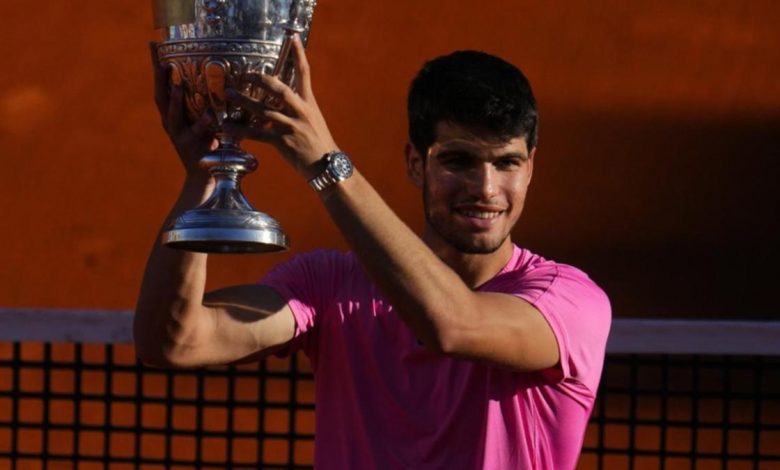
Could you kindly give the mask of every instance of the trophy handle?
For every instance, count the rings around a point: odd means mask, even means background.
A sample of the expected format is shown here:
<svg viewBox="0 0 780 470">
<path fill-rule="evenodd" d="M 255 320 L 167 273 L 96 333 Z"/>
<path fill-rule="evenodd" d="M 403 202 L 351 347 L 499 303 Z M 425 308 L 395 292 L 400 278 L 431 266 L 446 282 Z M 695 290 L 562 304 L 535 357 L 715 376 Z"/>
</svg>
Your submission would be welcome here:
<svg viewBox="0 0 780 470">
<path fill-rule="evenodd" d="M 294 83 L 294 72 L 293 59 L 291 55 L 293 40 L 293 36 L 296 31 L 288 28 L 286 29 L 284 38 L 281 47 L 279 56 L 271 73 L 271 75 L 278 78 L 293 89 L 295 89 Z M 278 110 L 282 108 L 282 103 L 280 98 L 269 93 L 263 101 L 266 106 Z"/>
<path fill-rule="evenodd" d="M 304 34 L 307 30 L 305 26 L 310 20 L 314 2 L 301 0 L 294 0 L 290 7 L 288 24 L 284 27 L 285 33 L 282 42 L 279 55 L 272 72 L 272 75 L 278 78 L 286 84 L 295 89 L 294 83 L 295 73 L 292 54 L 293 40 L 295 34 Z M 266 105 L 270 106 L 277 109 L 281 107 L 280 99 L 272 96 L 268 96 L 265 101 Z"/>
</svg>

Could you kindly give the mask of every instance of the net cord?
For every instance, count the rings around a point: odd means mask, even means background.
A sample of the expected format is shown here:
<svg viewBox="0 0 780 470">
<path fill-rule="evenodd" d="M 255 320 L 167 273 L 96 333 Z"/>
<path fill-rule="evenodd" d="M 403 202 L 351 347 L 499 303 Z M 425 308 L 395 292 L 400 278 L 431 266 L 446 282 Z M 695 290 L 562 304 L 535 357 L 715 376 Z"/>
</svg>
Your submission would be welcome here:
<svg viewBox="0 0 780 470">
<path fill-rule="evenodd" d="M 755 355 L 780 356 L 780 321 L 697 320 L 689 319 L 614 318 L 607 346 L 607 352 L 611 354 L 680 354 Z M 25 308 L 0 308 L 0 341 L 28 341 L 126 344 L 133 342 L 132 333 L 133 312 L 129 310 L 43 309 Z"/>
</svg>

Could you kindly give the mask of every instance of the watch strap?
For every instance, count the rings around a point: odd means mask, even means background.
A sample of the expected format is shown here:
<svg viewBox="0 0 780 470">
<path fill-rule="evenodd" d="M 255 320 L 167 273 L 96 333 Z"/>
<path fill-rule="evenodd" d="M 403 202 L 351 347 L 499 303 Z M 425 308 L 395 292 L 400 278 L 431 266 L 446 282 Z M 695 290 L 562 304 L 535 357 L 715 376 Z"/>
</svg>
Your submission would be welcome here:
<svg viewBox="0 0 780 470">
<path fill-rule="evenodd" d="M 344 153 L 338 150 L 326 153 L 318 163 L 318 164 L 323 166 L 322 171 L 316 176 L 309 180 L 309 185 L 318 192 L 323 190 L 339 182 L 348 179 L 352 174 L 352 166 L 349 157 Z M 331 162 L 337 158 L 344 160 L 349 163 L 349 171 L 345 174 L 339 174 L 335 172 Z"/>
</svg>

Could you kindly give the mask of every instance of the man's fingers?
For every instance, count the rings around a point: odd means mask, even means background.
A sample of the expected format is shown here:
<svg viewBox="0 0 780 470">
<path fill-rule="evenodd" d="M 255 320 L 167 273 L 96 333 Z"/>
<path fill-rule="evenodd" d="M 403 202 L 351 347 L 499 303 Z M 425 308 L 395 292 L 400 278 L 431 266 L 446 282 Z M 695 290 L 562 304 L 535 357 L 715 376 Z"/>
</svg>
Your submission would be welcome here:
<svg viewBox="0 0 780 470">
<path fill-rule="evenodd" d="M 225 94 L 229 101 L 254 114 L 259 114 L 267 108 L 262 102 L 247 96 L 234 89 L 229 88 L 225 90 Z M 253 81 L 253 77 L 248 77 L 247 80 L 251 82 Z"/>
<path fill-rule="evenodd" d="M 248 81 L 254 85 L 259 86 L 271 93 L 276 98 L 282 101 L 286 107 L 296 114 L 300 113 L 304 107 L 304 103 L 300 96 L 287 85 L 278 78 L 267 74 L 253 75 L 248 77 Z"/>
<path fill-rule="evenodd" d="M 211 133 L 212 128 L 215 118 L 211 112 L 205 111 L 200 117 L 191 127 L 191 132 L 196 136 L 201 137 Z"/>
<path fill-rule="evenodd" d="M 279 136 L 277 132 L 270 128 L 239 125 L 234 123 L 224 123 L 221 130 L 237 139 L 247 139 L 271 142 L 278 140 Z"/>
<path fill-rule="evenodd" d="M 295 123 L 295 119 L 279 111 L 268 109 L 262 112 L 259 116 L 265 120 L 289 128 L 293 127 Z"/>
<path fill-rule="evenodd" d="M 293 48 L 295 56 L 296 70 L 298 78 L 298 88 L 304 100 L 308 100 L 312 95 L 312 91 L 310 67 L 306 56 L 304 46 L 300 34 L 295 33 L 293 44 Z"/>
<path fill-rule="evenodd" d="M 266 111 L 277 107 L 286 108 L 294 114 L 299 114 L 303 108 L 303 102 L 299 96 L 280 80 L 266 75 L 253 75 L 246 78 L 248 82 L 259 86 L 268 91 L 270 95 L 258 100 L 249 97 L 232 88 L 225 90 L 225 95 L 229 100 L 253 114 L 259 116 Z M 273 80 L 274 88 L 267 86 L 270 82 L 265 79 Z M 280 94 L 273 90 L 279 90 L 283 92 Z"/>
</svg>

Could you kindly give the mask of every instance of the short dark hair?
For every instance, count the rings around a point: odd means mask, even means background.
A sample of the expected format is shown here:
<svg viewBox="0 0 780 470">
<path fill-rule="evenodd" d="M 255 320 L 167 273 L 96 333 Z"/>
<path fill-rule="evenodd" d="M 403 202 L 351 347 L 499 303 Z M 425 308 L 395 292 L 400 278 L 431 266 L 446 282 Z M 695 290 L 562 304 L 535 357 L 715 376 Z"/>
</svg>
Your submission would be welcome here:
<svg viewBox="0 0 780 470">
<path fill-rule="evenodd" d="M 525 137 L 529 150 L 537 146 L 538 116 L 535 99 L 528 80 L 517 67 L 499 58 L 484 52 L 465 50 L 439 57 L 427 62 L 411 83 L 408 98 L 409 137 L 411 142 L 423 156 L 435 140 L 435 125 L 440 122 L 448 122 L 506 139 Z"/>
</svg>

